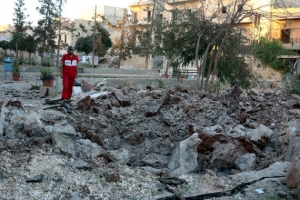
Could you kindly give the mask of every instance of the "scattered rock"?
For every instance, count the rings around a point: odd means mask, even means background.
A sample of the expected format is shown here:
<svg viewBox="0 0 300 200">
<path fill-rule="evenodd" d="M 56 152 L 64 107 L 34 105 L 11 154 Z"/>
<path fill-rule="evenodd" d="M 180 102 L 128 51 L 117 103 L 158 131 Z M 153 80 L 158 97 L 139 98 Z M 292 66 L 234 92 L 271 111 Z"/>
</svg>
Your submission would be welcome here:
<svg viewBox="0 0 300 200">
<path fill-rule="evenodd" d="M 33 183 L 42 182 L 43 178 L 43 174 L 39 174 L 41 175 L 37 175 L 31 178 L 29 178 L 25 181 L 28 183 Z"/>
<path fill-rule="evenodd" d="M 17 137 L 21 138 L 25 137 L 20 133 L 24 130 L 24 126 L 25 118 L 22 116 L 12 116 L 9 124 L 7 128 L 6 129 L 6 137 L 9 139 L 15 139 Z"/>
<path fill-rule="evenodd" d="M 118 163 L 123 164 L 125 164 L 129 162 L 130 160 L 130 152 L 126 149 L 122 148 L 118 150 L 114 150 L 108 151 L 115 159 Z"/>
<path fill-rule="evenodd" d="M 115 172 L 107 172 L 105 175 L 105 177 L 106 181 L 111 182 L 116 182 L 120 180 L 120 175 Z"/>
<path fill-rule="evenodd" d="M 153 167 L 162 168 L 166 167 L 168 163 L 169 157 L 167 156 L 151 153 L 147 155 L 142 159 L 142 161 L 145 165 Z"/>
<path fill-rule="evenodd" d="M 253 169 L 254 165 L 255 165 L 256 155 L 252 153 L 253 154 L 245 154 L 241 156 L 240 156 L 236 159 L 234 163 L 237 169 L 239 170 L 246 171 L 251 171 L 249 170 Z"/>
<path fill-rule="evenodd" d="M 130 106 L 130 102 L 131 103 L 129 99 L 127 98 L 129 97 L 124 96 L 122 90 L 114 90 L 112 93 L 112 94 L 120 104 L 122 107 Z"/>
<path fill-rule="evenodd" d="M 79 193 L 75 192 L 77 193 L 72 193 L 70 200 L 81 200 L 81 196 L 80 198 Z"/>
<path fill-rule="evenodd" d="M 287 138 L 288 142 L 288 147 L 285 154 L 285 160 L 287 161 L 291 161 L 291 162 L 295 160 L 299 155 L 300 157 L 300 137 L 298 136 L 290 136 Z"/>
<path fill-rule="evenodd" d="M 170 177 L 172 178 L 159 178 L 159 180 L 161 183 L 174 186 L 183 184 L 187 183 L 186 180 L 174 177 Z"/>
<path fill-rule="evenodd" d="M 79 142 L 79 148 L 76 150 L 82 154 L 86 155 L 88 157 L 95 158 L 101 155 L 105 155 L 108 153 L 103 149 L 98 145 L 99 144 L 94 143 L 89 140 L 85 139 L 81 139 L 77 142 Z"/>
<path fill-rule="evenodd" d="M 267 142 L 268 143 L 270 136 L 274 133 L 271 129 L 267 127 L 262 124 L 260 124 L 258 128 L 255 129 L 248 133 L 248 138 L 252 141 L 257 143 L 262 146 L 266 146 Z"/>
<path fill-rule="evenodd" d="M 53 110 L 49 110 L 51 109 L 47 110 L 44 110 L 42 114 L 41 115 L 41 121 L 43 121 L 49 124 L 49 123 L 53 124 L 65 119 L 66 119 L 66 115 L 61 112 Z"/>
<path fill-rule="evenodd" d="M 198 160 L 199 169 L 204 170 L 206 169 L 206 162 L 213 168 L 219 169 L 224 168 L 231 169 L 235 167 L 234 164 L 238 157 L 248 153 L 257 153 L 253 145 L 247 138 L 243 137 L 233 137 L 229 135 L 216 133 L 212 130 L 206 131 L 199 131 L 199 137 L 202 141 L 201 145 L 198 146 L 197 150 L 200 155 L 202 155 L 202 159 Z"/>
<path fill-rule="evenodd" d="M 197 157 L 198 153 L 197 152 L 197 148 L 201 142 L 201 139 L 199 139 L 198 133 L 194 133 L 194 134 L 185 140 L 179 143 L 179 145 L 174 149 L 168 165 L 168 169 L 169 168 L 171 172 L 171 176 L 175 177 L 184 174 L 188 173 L 194 170 L 197 166 Z"/>
<path fill-rule="evenodd" d="M 77 159 L 73 164 L 72 166 L 73 168 L 82 169 L 91 169 L 91 168 L 90 164 L 86 162 L 81 159 Z"/>
<path fill-rule="evenodd" d="M 300 182 L 299 184 L 296 191 L 297 196 L 298 200 L 300 200 Z"/>
<path fill-rule="evenodd" d="M 76 157 L 77 153 L 77 139 L 76 132 L 73 126 L 71 126 L 67 121 L 63 121 L 54 125 L 53 130 L 52 137 L 55 144 L 64 152 L 70 154 L 74 157 Z"/>
<path fill-rule="evenodd" d="M 292 189 L 296 189 L 300 183 L 300 160 L 297 160 L 293 162 L 289 168 L 286 174 L 286 184 L 288 188 Z"/>
</svg>

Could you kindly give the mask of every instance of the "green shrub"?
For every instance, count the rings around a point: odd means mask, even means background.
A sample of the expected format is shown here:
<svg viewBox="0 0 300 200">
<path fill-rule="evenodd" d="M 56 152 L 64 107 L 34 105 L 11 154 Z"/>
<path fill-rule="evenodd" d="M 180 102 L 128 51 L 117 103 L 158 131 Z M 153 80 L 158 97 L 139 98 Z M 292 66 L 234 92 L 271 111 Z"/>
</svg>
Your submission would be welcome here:
<svg viewBox="0 0 300 200">
<path fill-rule="evenodd" d="M 276 56 L 285 55 L 296 55 L 298 54 L 290 50 L 284 49 L 281 41 L 275 40 L 271 40 L 271 41 L 264 37 L 262 37 L 259 42 L 258 44 L 254 44 L 250 47 L 252 47 L 252 52 L 255 58 L 259 59 L 262 64 L 264 65 L 268 65 L 275 70 L 279 71 L 284 73 L 289 71 L 291 67 L 291 63 L 285 60 L 281 59 L 280 59 Z"/>
<path fill-rule="evenodd" d="M 55 78 L 55 76 L 53 74 L 52 68 L 50 67 L 42 67 L 41 70 L 41 80 L 54 80 Z"/>
<path fill-rule="evenodd" d="M 50 67 L 51 66 L 51 62 L 50 58 L 43 58 L 43 60 L 41 62 L 41 66 L 44 67 Z"/>
<path fill-rule="evenodd" d="M 300 74 L 296 74 L 298 75 L 288 77 L 287 75 L 285 76 L 283 80 L 284 80 L 283 83 L 283 91 L 288 94 L 290 95 L 292 94 L 296 94 L 300 95 L 300 80 L 298 78 L 300 75 Z"/>
<path fill-rule="evenodd" d="M 28 90 L 40 90 L 40 86 L 39 85 L 35 85 L 31 84 L 31 88 Z"/>
<path fill-rule="evenodd" d="M 19 60 L 15 58 L 14 60 L 13 58 L 12 66 L 13 64 L 13 69 L 12 73 L 13 75 L 17 75 L 20 74 Z"/>
</svg>

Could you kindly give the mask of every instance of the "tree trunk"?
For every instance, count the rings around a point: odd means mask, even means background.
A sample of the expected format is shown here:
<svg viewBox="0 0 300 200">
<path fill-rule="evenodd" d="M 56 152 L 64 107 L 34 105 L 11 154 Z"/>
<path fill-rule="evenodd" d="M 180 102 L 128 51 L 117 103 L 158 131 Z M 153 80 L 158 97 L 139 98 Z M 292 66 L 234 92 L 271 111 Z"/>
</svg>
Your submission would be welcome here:
<svg viewBox="0 0 300 200">
<path fill-rule="evenodd" d="M 120 69 L 120 67 L 122 56 L 123 47 L 124 45 L 123 46 L 124 40 L 123 42 L 124 38 L 124 26 L 126 14 L 126 9 L 124 9 L 123 17 L 122 19 L 122 23 L 121 38 L 121 42 L 119 50 L 118 66 L 118 69 Z"/>
<path fill-rule="evenodd" d="M 201 73 L 202 77 L 201 78 L 200 90 L 204 89 L 203 88 L 203 84 L 204 76 L 206 61 L 207 63 L 208 53 L 210 48 L 213 43 L 212 41 L 207 47 L 204 54 L 203 58 L 203 62 L 200 73 Z"/>
<path fill-rule="evenodd" d="M 94 60 L 95 48 L 95 44 L 96 30 L 96 17 L 97 7 L 95 4 L 94 22 L 94 26 L 93 39 L 93 45 L 92 60 L 92 67 L 93 69 L 95 65 Z"/>
<path fill-rule="evenodd" d="M 196 63 L 197 73 L 196 85 L 196 89 L 199 89 L 199 83 L 200 79 L 201 69 L 199 65 L 199 57 L 198 52 L 199 50 L 200 40 L 202 36 L 202 35 L 201 33 L 198 37 L 196 48 L 195 63 Z"/>
<path fill-rule="evenodd" d="M 29 52 L 29 61 L 31 64 L 32 67 L 31 56 L 31 52 Z"/>
<path fill-rule="evenodd" d="M 210 78 L 211 74 L 212 76 L 212 71 L 213 59 L 210 60 L 210 61 L 210 62 L 207 75 L 205 83 L 204 90 L 207 91 L 208 89 L 208 85 Z M 214 50 L 212 56 L 210 57 L 213 58 L 215 56 L 216 51 Z"/>
<path fill-rule="evenodd" d="M 16 57 L 18 60 L 18 42 L 16 42 Z"/>
<path fill-rule="evenodd" d="M 60 67 L 59 64 L 59 56 L 60 50 L 61 34 L 61 14 L 62 8 L 61 10 L 62 4 L 62 0 L 60 0 L 59 11 L 60 9 L 59 13 L 60 11 L 59 20 L 59 26 L 58 41 L 57 55 L 56 62 L 56 67 Z"/>
<path fill-rule="evenodd" d="M 46 44 L 45 37 L 42 44 L 41 53 L 41 61 L 43 61 L 44 56 L 45 42 Z"/>
<path fill-rule="evenodd" d="M 154 17 L 154 13 L 156 4 L 156 0 L 154 0 L 154 2 L 152 12 L 151 21 L 150 32 L 148 38 L 148 42 L 147 49 L 145 57 L 145 71 L 148 68 L 149 54 L 151 44 L 153 25 Z"/>
<path fill-rule="evenodd" d="M 214 79 L 217 73 L 217 69 L 219 58 L 221 54 L 223 47 L 225 44 L 226 39 L 227 37 L 228 31 L 229 30 L 225 31 L 224 38 L 223 36 L 222 41 L 217 51 L 214 61 L 214 67 L 212 75 L 213 75 L 208 89 L 210 94 L 211 94 L 211 89 L 213 85 Z"/>
</svg>

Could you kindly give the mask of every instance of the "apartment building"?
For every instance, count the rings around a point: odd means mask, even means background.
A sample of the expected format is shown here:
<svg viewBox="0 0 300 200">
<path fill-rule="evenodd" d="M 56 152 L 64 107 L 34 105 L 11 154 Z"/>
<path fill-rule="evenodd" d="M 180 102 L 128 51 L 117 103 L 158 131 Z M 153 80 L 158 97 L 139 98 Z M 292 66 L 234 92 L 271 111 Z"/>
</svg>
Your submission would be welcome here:
<svg viewBox="0 0 300 200">
<path fill-rule="evenodd" d="M 274 3 L 271 8 L 272 10 L 272 21 L 270 29 L 271 29 L 270 37 L 280 40 L 283 44 L 285 48 L 297 51 L 300 53 L 300 1 L 295 1 L 293 5 L 293 2 L 288 2 L 288 4 L 284 6 L 280 5 L 282 4 Z"/>
<path fill-rule="evenodd" d="M 167 0 L 163 1 L 145 0 L 136 0 L 129 6 L 132 13 L 133 13 L 131 19 L 134 23 L 145 26 L 150 26 L 154 3 L 160 5 L 159 9 L 155 8 L 154 13 L 154 21 L 162 19 L 168 21 L 174 20 L 176 18 L 176 14 L 175 10 L 185 11 L 187 18 L 190 13 L 201 10 L 206 19 L 210 19 L 215 23 L 228 23 L 230 18 L 234 12 L 241 12 L 241 18 L 235 21 L 234 26 L 241 30 L 242 34 L 248 38 L 250 42 L 258 41 L 259 37 L 266 36 L 271 39 L 278 39 L 282 41 L 285 48 L 300 51 L 300 0 L 250 0 L 243 4 L 243 1 L 239 0 Z M 271 70 L 266 74 L 277 74 L 277 72 Z M 150 68 L 154 67 L 152 62 Z"/>
<path fill-rule="evenodd" d="M 0 41 L 10 41 L 11 39 L 11 33 L 10 35 L 9 31 L 13 31 L 14 30 L 14 26 L 13 26 L 9 24 L 3 24 L 1 25 L 0 26 Z"/>
</svg>

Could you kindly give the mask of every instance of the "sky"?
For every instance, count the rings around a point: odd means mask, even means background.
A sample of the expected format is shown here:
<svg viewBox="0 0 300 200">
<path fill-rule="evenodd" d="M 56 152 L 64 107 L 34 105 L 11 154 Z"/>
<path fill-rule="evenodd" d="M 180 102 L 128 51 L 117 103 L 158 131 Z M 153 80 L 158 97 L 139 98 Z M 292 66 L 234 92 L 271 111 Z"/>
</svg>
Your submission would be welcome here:
<svg viewBox="0 0 300 200">
<path fill-rule="evenodd" d="M 127 6 L 135 1 L 136 0 L 81 0 L 67 0 L 67 2 L 64 7 L 63 10 L 63 17 L 69 17 L 73 19 L 77 17 L 78 16 L 81 9 L 88 8 L 95 5 L 104 5 L 118 7 L 129 7 Z M 3 24 L 9 24 L 13 25 L 13 20 L 14 16 L 13 16 L 15 5 L 15 0 L 0 0 L 0 9 L 1 7 L 0 16 L 0 25 Z M 36 25 L 37 21 L 40 17 L 39 13 L 36 11 L 36 7 L 37 7 L 41 6 L 38 0 L 24 0 L 25 4 L 24 8 L 26 8 L 25 14 L 27 14 L 30 16 L 25 20 L 28 21 L 33 21 L 33 25 Z"/>
</svg>

